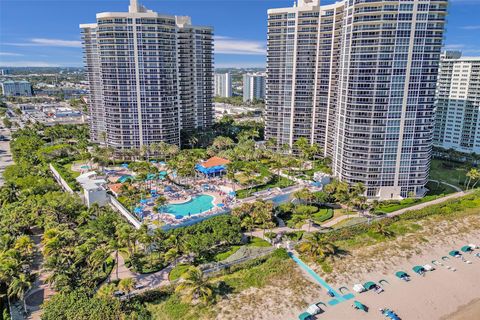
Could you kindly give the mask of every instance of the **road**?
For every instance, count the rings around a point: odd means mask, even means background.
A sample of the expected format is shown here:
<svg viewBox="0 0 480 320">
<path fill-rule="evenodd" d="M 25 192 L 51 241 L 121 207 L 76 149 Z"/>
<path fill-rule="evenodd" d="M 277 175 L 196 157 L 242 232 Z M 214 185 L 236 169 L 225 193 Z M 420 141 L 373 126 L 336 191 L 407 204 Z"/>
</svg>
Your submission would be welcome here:
<svg viewBox="0 0 480 320">
<path fill-rule="evenodd" d="M 1 187 L 4 183 L 3 177 L 3 173 L 6 167 L 12 164 L 12 159 L 9 146 L 9 141 L 0 141 L 0 185 Z M 0 129 L 0 134 L 9 138 L 11 137 L 10 132 L 11 131 L 2 126 L 1 124 Z"/>
</svg>

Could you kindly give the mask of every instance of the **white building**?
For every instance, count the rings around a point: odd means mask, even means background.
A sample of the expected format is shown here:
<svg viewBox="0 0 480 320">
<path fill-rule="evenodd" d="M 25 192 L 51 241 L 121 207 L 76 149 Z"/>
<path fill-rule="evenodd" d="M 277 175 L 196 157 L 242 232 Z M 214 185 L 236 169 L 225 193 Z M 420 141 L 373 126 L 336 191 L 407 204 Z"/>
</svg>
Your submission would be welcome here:
<svg viewBox="0 0 480 320">
<path fill-rule="evenodd" d="M 435 91 L 448 0 L 394 0 L 390 1 L 374 0 L 343 0 L 330 5 L 320 6 L 320 0 L 300 0 L 293 7 L 268 10 L 266 119 L 266 138 L 274 138 L 279 146 L 286 144 L 292 147 L 295 141 L 302 137 L 321 146 L 326 156 L 331 157 L 334 176 L 351 184 L 359 182 L 364 183 L 368 198 L 385 199 L 399 199 L 413 193 L 421 197 L 426 191 L 432 147 Z"/>
<path fill-rule="evenodd" d="M 24 80 L 20 81 L 15 81 L 9 80 L 2 83 L 1 82 L 2 91 L 3 95 L 7 97 L 26 96 L 33 96 L 33 91 L 32 86 L 30 82 Z"/>
<path fill-rule="evenodd" d="M 232 97 L 232 82 L 230 73 L 226 72 L 228 73 L 215 73 L 214 83 L 215 91 L 214 89 L 215 95 L 215 96 L 222 97 Z"/>
<path fill-rule="evenodd" d="M 106 144 L 117 149 L 134 148 L 162 141 L 178 145 L 180 141 L 180 130 L 190 130 L 210 127 L 213 120 L 212 92 L 213 82 L 213 30 L 209 27 L 193 26 L 189 17 L 172 16 L 156 13 L 138 4 L 136 0 L 131 0 L 129 12 L 104 12 L 96 15 L 96 23 L 80 25 L 83 37 L 86 71 L 89 82 L 90 122 L 92 140 Z"/>
<path fill-rule="evenodd" d="M 461 152 L 480 154 L 480 57 L 461 57 L 461 52 L 446 52 L 442 55 L 437 87 L 436 108 L 436 119 L 434 135 L 434 145 L 447 149 L 451 148 Z"/>
<path fill-rule="evenodd" d="M 265 74 L 261 73 L 255 73 L 251 74 L 243 74 L 243 101 L 246 102 L 257 100 L 265 100 Z"/>
</svg>

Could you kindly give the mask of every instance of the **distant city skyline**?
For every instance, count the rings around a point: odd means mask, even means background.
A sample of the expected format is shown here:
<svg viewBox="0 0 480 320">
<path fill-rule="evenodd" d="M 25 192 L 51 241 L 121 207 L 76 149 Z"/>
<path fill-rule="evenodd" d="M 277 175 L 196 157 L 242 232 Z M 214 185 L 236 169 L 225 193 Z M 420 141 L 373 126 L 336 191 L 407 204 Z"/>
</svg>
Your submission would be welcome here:
<svg viewBox="0 0 480 320">
<path fill-rule="evenodd" d="M 78 23 L 88 22 L 95 13 L 105 11 L 123 11 L 129 0 L 50 0 L 46 1 L 30 0 L 0 0 L 0 66 L 75 67 L 83 66 L 81 46 L 81 40 L 78 34 Z M 236 67 L 240 68 L 255 67 L 265 68 L 266 32 L 266 17 L 268 8 L 278 8 L 291 6 L 294 0 L 270 0 L 266 1 L 248 0 L 217 1 L 213 0 L 202 1 L 186 0 L 145 0 L 141 2 L 156 11 L 168 14 L 177 14 L 188 15 L 199 24 L 215 27 L 216 43 L 215 68 Z M 480 8 L 480 0 L 450 0 L 450 4 L 446 37 L 446 49 L 461 50 L 464 56 L 480 56 L 480 24 L 477 19 Z M 322 4 L 332 4 L 335 0 L 324 0 Z"/>
</svg>

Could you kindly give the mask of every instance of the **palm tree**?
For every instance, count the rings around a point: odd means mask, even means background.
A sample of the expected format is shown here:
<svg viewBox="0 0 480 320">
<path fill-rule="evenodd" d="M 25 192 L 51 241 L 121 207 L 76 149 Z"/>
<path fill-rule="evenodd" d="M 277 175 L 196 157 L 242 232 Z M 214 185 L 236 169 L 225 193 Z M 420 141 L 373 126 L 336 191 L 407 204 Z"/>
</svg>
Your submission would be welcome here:
<svg viewBox="0 0 480 320">
<path fill-rule="evenodd" d="M 176 266 L 177 258 L 180 257 L 180 253 L 178 249 L 174 248 L 170 248 L 165 254 L 164 258 L 170 263 L 174 262 L 174 266 Z"/>
<path fill-rule="evenodd" d="M 87 262 L 90 267 L 92 272 L 97 272 L 104 264 L 109 255 L 109 253 L 105 248 L 101 247 L 96 249 L 88 256 L 87 261 Z"/>
<path fill-rule="evenodd" d="M 472 188 L 476 188 L 475 187 L 480 179 L 480 172 L 478 169 L 474 168 L 472 168 L 466 175 L 468 179 L 468 183 L 466 185 L 467 191 L 470 187 L 470 185 L 472 181 L 476 181 Z"/>
<path fill-rule="evenodd" d="M 121 279 L 118 285 L 119 289 L 127 293 L 127 299 L 128 299 L 130 292 L 134 290 L 136 282 L 135 279 L 131 278 Z"/>
<path fill-rule="evenodd" d="M 391 231 L 387 229 L 387 225 L 384 223 L 380 222 L 376 224 L 375 229 L 375 233 L 376 233 L 382 236 L 386 237 L 390 237 L 394 234 Z"/>
<path fill-rule="evenodd" d="M 329 256 L 333 256 L 338 252 L 338 248 L 332 243 L 326 241 L 320 233 L 314 233 L 304 242 L 300 244 L 299 249 L 300 252 L 305 253 L 315 259 L 320 259 L 322 260 Z"/>
<path fill-rule="evenodd" d="M 25 300 L 25 295 L 31 287 L 32 285 L 31 279 L 26 274 L 22 273 L 21 272 L 18 276 L 14 277 L 9 286 L 7 290 L 8 297 L 11 298 L 16 298 L 22 301 L 25 313 L 27 313 L 27 310 Z"/>
<path fill-rule="evenodd" d="M 102 285 L 99 289 L 96 294 L 100 297 L 103 298 L 111 298 L 113 297 L 115 292 L 117 289 L 115 284 L 113 283 L 109 283 Z"/>
<path fill-rule="evenodd" d="M 182 275 L 183 281 L 178 285 L 175 291 L 183 294 L 187 300 L 191 302 L 192 300 L 197 299 L 202 301 L 207 304 L 212 300 L 214 294 L 213 290 L 211 286 L 206 280 L 204 276 L 202 271 L 198 268 L 192 267 L 186 272 Z"/>
</svg>

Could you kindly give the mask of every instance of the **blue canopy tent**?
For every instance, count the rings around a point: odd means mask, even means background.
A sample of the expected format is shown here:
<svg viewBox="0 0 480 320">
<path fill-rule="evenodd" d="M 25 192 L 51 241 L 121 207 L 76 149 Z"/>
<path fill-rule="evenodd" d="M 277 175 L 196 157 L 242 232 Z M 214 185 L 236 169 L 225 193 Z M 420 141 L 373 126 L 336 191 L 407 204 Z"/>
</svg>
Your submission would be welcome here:
<svg viewBox="0 0 480 320">
<path fill-rule="evenodd" d="M 139 201 L 141 202 L 140 203 L 142 204 L 146 204 L 150 201 L 147 199 L 143 199 Z"/>
<path fill-rule="evenodd" d="M 137 214 L 142 214 L 143 212 L 143 207 L 141 206 L 134 208 L 134 213 Z"/>
<path fill-rule="evenodd" d="M 197 164 L 196 166 L 195 164 L 195 169 L 199 172 L 207 176 L 216 175 L 222 173 L 226 171 L 226 167 L 223 165 L 216 166 L 212 167 L 206 168 L 199 164 Z"/>
<path fill-rule="evenodd" d="M 128 181 L 132 181 L 135 179 L 132 176 L 128 175 L 124 175 L 120 177 L 117 181 L 117 183 L 124 183 Z"/>
<path fill-rule="evenodd" d="M 122 166 L 120 167 L 124 168 L 128 168 L 130 166 L 126 163 L 124 163 L 120 165 Z"/>
<path fill-rule="evenodd" d="M 151 174 L 147 174 L 146 181 L 150 181 L 156 179 L 157 175 L 156 177 L 156 174 L 150 173 Z"/>
</svg>

